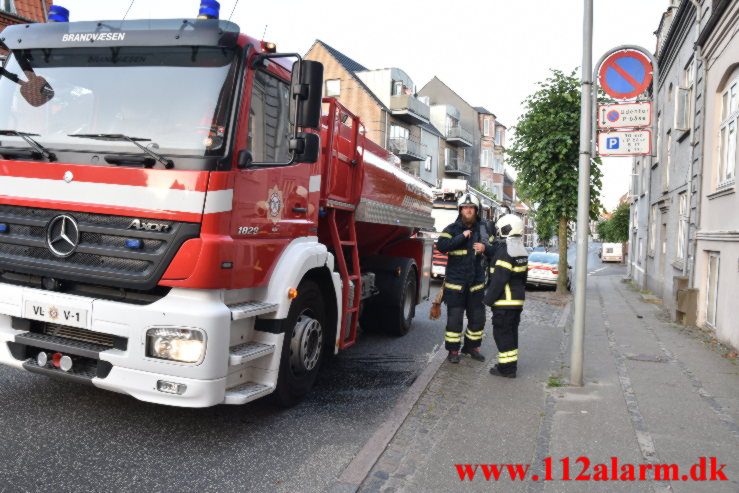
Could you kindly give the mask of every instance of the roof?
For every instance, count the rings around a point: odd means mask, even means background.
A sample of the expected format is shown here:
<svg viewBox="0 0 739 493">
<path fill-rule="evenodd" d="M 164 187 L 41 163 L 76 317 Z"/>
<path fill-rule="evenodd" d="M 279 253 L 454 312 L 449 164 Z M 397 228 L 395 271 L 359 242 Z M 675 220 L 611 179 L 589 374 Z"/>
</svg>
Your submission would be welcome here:
<svg viewBox="0 0 739 493">
<path fill-rule="evenodd" d="M 346 55 L 340 52 L 334 48 L 328 45 L 324 42 L 316 38 L 316 42 L 321 43 L 338 62 L 347 70 L 351 72 L 362 71 L 370 70 L 368 68 L 352 59 Z"/>
<path fill-rule="evenodd" d="M 422 128 L 433 134 L 439 136 L 437 137 L 445 138 L 445 137 L 436 127 L 429 123 L 424 123 L 419 125 Z"/>
<path fill-rule="evenodd" d="M 356 75 L 356 72 L 361 71 L 368 71 L 369 69 L 336 49 L 328 45 L 320 39 L 316 39 L 314 45 L 317 43 L 323 46 L 352 77 L 381 108 L 386 111 L 390 111 L 389 110 L 367 85 Z"/>
<path fill-rule="evenodd" d="M 477 107 L 473 107 L 478 113 L 487 114 L 495 116 L 494 114 L 485 108 L 481 106 L 475 106 Z"/>
<path fill-rule="evenodd" d="M 473 107 L 460 95 L 449 86 L 441 80 L 438 76 L 434 76 L 431 80 L 424 85 L 419 92 L 419 93 L 429 84 L 434 80 L 436 80 L 445 87 L 453 94 L 460 98 L 460 100 L 470 108 L 475 109 L 475 107 Z"/>
<path fill-rule="evenodd" d="M 507 126 L 503 124 L 496 120 L 495 125 L 497 127 L 499 126 L 504 128 L 508 128 Z"/>
</svg>

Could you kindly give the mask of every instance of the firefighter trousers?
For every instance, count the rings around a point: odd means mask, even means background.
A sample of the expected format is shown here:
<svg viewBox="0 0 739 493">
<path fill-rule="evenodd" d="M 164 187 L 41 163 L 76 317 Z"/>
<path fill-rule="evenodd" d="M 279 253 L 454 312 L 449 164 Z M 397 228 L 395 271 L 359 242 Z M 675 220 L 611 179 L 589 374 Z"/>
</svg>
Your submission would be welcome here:
<svg viewBox="0 0 739 493">
<path fill-rule="evenodd" d="M 492 313 L 493 336 L 498 349 L 498 367 L 500 372 L 505 374 L 510 373 L 515 373 L 517 369 L 518 353 L 518 329 L 522 310 L 518 309 L 499 309 L 493 308 Z"/>
<path fill-rule="evenodd" d="M 464 346 L 470 349 L 480 347 L 485 321 L 485 308 L 482 302 L 484 292 L 483 288 L 474 289 L 478 286 L 471 287 L 460 290 L 452 290 L 445 286 L 444 299 L 447 305 L 447 320 L 445 338 L 445 348 L 449 351 L 459 351 L 461 345 L 465 311 L 468 319 L 467 329 L 464 333 Z"/>
</svg>

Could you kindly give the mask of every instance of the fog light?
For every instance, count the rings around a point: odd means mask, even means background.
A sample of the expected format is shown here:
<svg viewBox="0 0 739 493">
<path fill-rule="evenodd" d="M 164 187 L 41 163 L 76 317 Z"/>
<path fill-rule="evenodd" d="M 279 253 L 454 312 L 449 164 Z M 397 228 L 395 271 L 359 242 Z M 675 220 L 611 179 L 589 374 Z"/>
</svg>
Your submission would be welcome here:
<svg viewBox="0 0 739 493">
<path fill-rule="evenodd" d="M 46 366 L 48 362 L 48 357 L 47 353 L 43 352 L 38 353 L 36 360 L 38 365 L 38 366 L 42 367 L 46 367 Z"/>
<path fill-rule="evenodd" d="M 187 386 L 184 384 L 159 380 L 157 383 L 157 390 L 164 393 L 168 393 L 172 394 L 181 395 L 186 391 Z"/>
<path fill-rule="evenodd" d="M 127 248 L 135 249 L 139 249 L 143 246 L 143 242 L 141 240 L 135 239 L 126 239 L 125 244 Z"/>
<path fill-rule="evenodd" d="M 60 369 L 66 372 L 68 372 L 72 369 L 73 363 L 73 361 L 71 357 L 67 355 L 65 355 L 60 358 L 59 365 Z"/>
<path fill-rule="evenodd" d="M 157 358 L 178 361 L 188 363 L 199 363 L 203 358 L 205 351 L 205 336 L 202 331 L 193 329 L 171 328 L 156 328 L 147 330 L 147 356 Z"/>
</svg>

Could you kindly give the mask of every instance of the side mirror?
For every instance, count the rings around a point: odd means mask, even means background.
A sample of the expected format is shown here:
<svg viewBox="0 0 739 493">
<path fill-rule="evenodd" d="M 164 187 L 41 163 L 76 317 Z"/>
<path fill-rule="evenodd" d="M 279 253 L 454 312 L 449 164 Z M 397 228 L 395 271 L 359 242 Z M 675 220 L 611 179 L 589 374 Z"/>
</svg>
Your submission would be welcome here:
<svg viewBox="0 0 739 493">
<path fill-rule="evenodd" d="M 297 138 L 290 140 L 290 150 L 294 152 L 295 157 L 294 162 L 307 163 L 313 163 L 317 162 L 320 148 L 320 139 L 318 135 L 313 133 L 299 132 Z"/>
<path fill-rule="evenodd" d="M 319 130 L 321 111 L 323 75 L 323 65 L 319 62 L 308 60 L 303 60 L 293 65 L 292 82 L 292 96 L 296 102 L 296 123 L 298 127 L 310 128 L 315 130 Z"/>
<path fill-rule="evenodd" d="M 250 150 L 243 150 L 238 154 L 237 166 L 239 169 L 243 169 L 249 167 L 253 161 L 253 156 Z"/>
</svg>

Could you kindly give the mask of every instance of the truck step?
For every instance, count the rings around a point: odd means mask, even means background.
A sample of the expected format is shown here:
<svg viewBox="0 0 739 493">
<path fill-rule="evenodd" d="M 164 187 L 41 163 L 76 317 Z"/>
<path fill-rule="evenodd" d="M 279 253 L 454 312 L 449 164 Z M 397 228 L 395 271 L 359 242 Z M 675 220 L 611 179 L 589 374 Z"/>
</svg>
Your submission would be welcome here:
<svg viewBox="0 0 739 493">
<path fill-rule="evenodd" d="M 229 362 L 229 366 L 237 366 L 248 361 L 252 360 L 271 354 L 275 351 L 275 344 L 264 344 L 251 341 L 235 346 L 230 349 Z"/>
<path fill-rule="evenodd" d="M 235 405 L 241 405 L 271 393 L 274 387 L 253 382 L 246 382 L 235 387 L 226 390 L 224 404 Z"/>
<path fill-rule="evenodd" d="M 258 302 L 249 302 L 229 306 L 231 313 L 232 320 L 238 320 L 253 317 L 264 314 L 273 312 L 278 309 L 278 304 L 274 303 Z"/>
</svg>

